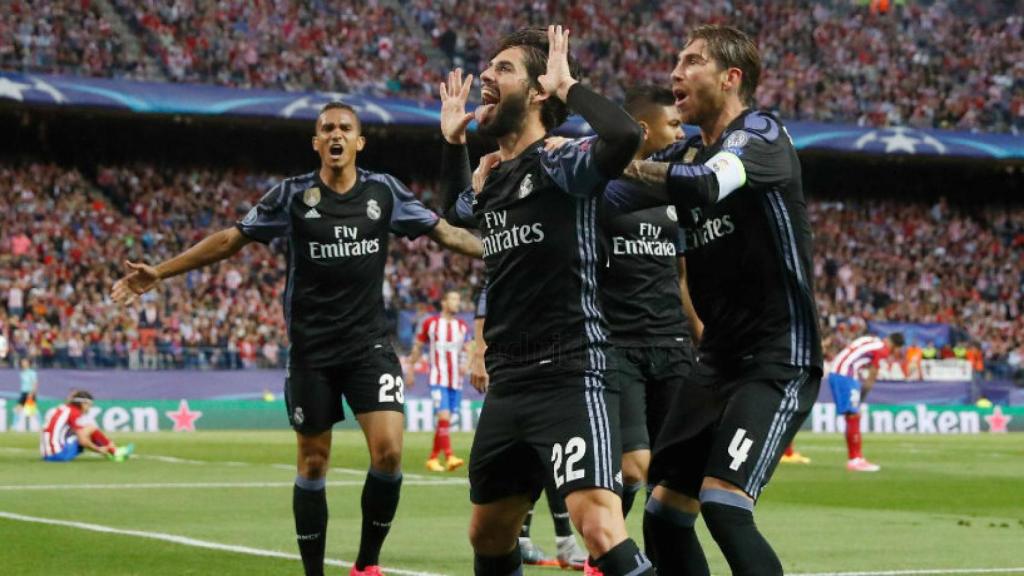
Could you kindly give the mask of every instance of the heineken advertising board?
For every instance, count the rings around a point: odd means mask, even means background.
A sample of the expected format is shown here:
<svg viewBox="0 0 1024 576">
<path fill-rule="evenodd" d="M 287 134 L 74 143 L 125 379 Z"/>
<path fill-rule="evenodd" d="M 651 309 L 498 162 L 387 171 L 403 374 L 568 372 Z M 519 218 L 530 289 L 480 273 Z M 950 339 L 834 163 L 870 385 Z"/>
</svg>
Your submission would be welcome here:
<svg viewBox="0 0 1024 576">
<path fill-rule="evenodd" d="M 103 430 L 113 432 L 151 432 L 164 431 L 187 432 L 206 430 L 250 429 L 288 429 L 284 402 L 279 398 L 267 401 L 258 399 L 230 400 L 207 399 L 197 400 L 103 400 L 94 405 L 88 416 Z M 864 433 L 937 434 L 969 434 L 1015 432 L 1024 431 L 1024 406 L 925 405 L 921 404 L 880 405 L 864 405 L 861 426 Z M 58 404 L 54 401 L 42 401 L 34 418 L 24 419 L 16 416 L 13 401 L 0 398 L 0 432 L 11 430 L 37 430 L 47 413 Z M 802 429 L 817 433 L 841 433 L 845 431 L 845 420 L 832 403 L 816 403 Z M 432 401 L 428 398 L 413 398 L 406 401 L 406 427 L 408 431 L 432 431 L 434 423 Z M 456 430 L 472 431 L 477 423 L 482 405 L 481 400 L 464 400 L 454 425 Z M 357 423 L 346 405 L 346 420 L 336 428 L 355 428 Z"/>
</svg>

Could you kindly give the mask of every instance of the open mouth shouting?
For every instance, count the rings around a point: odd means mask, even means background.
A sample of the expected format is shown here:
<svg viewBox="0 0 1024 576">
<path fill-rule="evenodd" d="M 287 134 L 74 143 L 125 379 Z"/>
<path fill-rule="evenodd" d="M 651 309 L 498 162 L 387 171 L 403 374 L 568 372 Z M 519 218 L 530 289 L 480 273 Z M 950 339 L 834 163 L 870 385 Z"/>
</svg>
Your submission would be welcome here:
<svg viewBox="0 0 1024 576">
<path fill-rule="evenodd" d="M 334 161 L 340 160 L 344 152 L 344 146 L 340 143 L 332 143 L 329 147 L 329 157 Z"/>
<path fill-rule="evenodd" d="M 682 107 L 689 97 L 687 91 L 681 88 L 674 88 L 673 93 L 675 100 L 674 105 L 678 108 Z"/>
<path fill-rule="evenodd" d="M 485 119 L 489 116 L 501 99 L 498 92 L 495 88 L 488 86 L 484 86 L 481 92 L 481 105 L 474 110 L 475 119 L 478 124 L 483 123 Z"/>
</svg>

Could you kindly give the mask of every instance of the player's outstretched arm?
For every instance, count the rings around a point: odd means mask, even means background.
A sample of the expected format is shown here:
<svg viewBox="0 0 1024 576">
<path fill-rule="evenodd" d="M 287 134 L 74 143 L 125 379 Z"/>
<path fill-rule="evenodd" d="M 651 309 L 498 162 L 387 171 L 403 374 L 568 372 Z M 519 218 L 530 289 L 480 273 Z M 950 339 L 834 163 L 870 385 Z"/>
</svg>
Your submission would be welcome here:
<svg viewBox="0 0 1024 576">
<path fill-rule="evenodd" d="M 149 291 L 162 280 L 193 270 L 230 257 L 251 241 L 233 226 L 208 236 L 184 252 L 155 266 L 140 263 L 126 262 L 129 273 L 113 285 L 111 296 L 117 303 L 130 303 L 135 297 Z"/>
<path fill-rule="evenodd" d="M 483 246 L 480 240 L 475 236 L 464 229 L 455 227 L 451 225 L 445 220 L 441 219 L 438 223 L 427 235 L 440 245 L 453 251 L 475 258 L 483 258 Z"/>
</svg>

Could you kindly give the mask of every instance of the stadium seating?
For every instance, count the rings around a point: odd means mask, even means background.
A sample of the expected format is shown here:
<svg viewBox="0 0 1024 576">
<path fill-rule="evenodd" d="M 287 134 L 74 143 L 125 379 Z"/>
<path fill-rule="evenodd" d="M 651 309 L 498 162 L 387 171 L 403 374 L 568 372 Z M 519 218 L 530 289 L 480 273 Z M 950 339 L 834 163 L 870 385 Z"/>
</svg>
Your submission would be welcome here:
<svg viewBox="0 0 1024 576">
<path fill-rule="evenodd" d="M 435 85 L 453 63 L 476 72 L 493 52 L 498 35 L 523 26 L 562 22 L 574 31 L 574 48 L 591 84 L 607 95 L 620 99 L 627 87 L 643 82 L 666 83 L 687 30 L 700 22 L 735 23 L 756 35 L 764 60 L 764 73 L 756 103 L 787 118 L 879 126 L 900 125 L 1017 133 L 1024 129 L 1024 18 L 1010 3 L 996 1 L 898 2 L 888 14 L 871 14 L 864 2 L 767 2 L 704 0 L 683 3 L 651 0 L 553 2 L 401 0 L 400 4 L 354 2 L 262 2 L 190 0 L 171 2 L 114 0 L 121 18 L 160 64 L 161 72 L 127 58 L 123 40 L 91 2 L 64 0 L 46 3 L 44 10 L 19 0 L 0 19 L 0 68 L 299 90 L 345 91 L 428 100 L 436 97 Z M 407 25 L 421 26 L 424 33 L 415 33 Z M 406 16 L 391 7 L 402 6 Z"/>
<path fill-rule="evenodd" d="M 124 273 L 121 264 L 125 259 L 157 262 L 185 249 L 208 234 L 231 225 L 248 211 L 273 180 L 268 175 L 208 170 L 160 169 L 144 165 L 100 167 L 93 183 L 77 172 L 44 163 L 17 167 L 0 165 L 0 202 L 17 209 L 0 214 L 0 329 L 8 336 L 14 356 L 35 356 L 44 367 L 211 368 L 282 367 L 286 337 L 281 300 L 285 282 L 282 246 L 250 246 L 233 259 L 165 283 L 124 312 L 107 298 L 112 283 Z M 482 278 L 480 263 L 435 249 L 426 239 L 393 241 L 383 296 L 389 309 L 427 307 L 449 289 L 471 290 Z M 413 182 L 412 188 L 422 196 L 430 196 L 425 185 Z M 467 310 L 473 306 L 467 293 Z"/>
</svg>

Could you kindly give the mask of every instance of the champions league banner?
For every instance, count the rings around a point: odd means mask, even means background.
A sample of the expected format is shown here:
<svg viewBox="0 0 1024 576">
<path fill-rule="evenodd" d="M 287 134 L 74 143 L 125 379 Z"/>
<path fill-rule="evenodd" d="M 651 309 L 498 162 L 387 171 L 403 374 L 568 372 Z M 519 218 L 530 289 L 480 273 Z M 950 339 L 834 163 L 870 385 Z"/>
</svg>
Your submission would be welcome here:
<svg viewBox="0 0 1024 576">
<path fill-rule="evenodd" d="M 370 125 L 420 126 L 435 129 L 439 124 L 440 102 L 421 102 L 329 92 L 290 92 L 275 90 L 230 88 L 202 85 L 131 81 L 58 75 L 30 74 L 0 71 L 0 103 L 26 104 L 75 108 L 96 108 L 148 114 L 174 114 L 276 118 L 284 120 L 313 120 L 322 105 L 334 100 L 342 100 L 354 107 L 363 123 Z M 969 157 L 999 159 L 1024 158 L 1024 137 L 1002 134 L 982 134 L 936 130 L 922 130 L 905 127 L 875 128 L 848 125 L 793 121 L 785 123 L 797 149 L 822 150 L 890 155 Z M 573 117 L 556 132 L 569 136 L 583 136 L 593 132 L 579 117 Z"/>
</svg>

